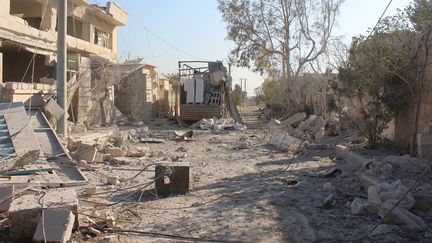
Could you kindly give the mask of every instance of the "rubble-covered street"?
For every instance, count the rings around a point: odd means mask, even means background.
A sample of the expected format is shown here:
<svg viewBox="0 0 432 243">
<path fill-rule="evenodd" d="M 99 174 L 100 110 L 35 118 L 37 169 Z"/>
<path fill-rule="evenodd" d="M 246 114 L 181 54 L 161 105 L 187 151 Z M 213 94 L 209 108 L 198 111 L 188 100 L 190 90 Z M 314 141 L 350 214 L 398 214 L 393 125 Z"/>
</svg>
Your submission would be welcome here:
<svg viewBox="0 0 432 243">
<path fill-rule="evenodd" d="M 0 0 L 0 242 L 91 243 L 144 242 L 432 242 L 432 0 L 377 1 L 373 0 L 292 0 L 270 1 L 256 0 L 166 1 L 72 0 Z"/>
<path fill-rule="evenodd" d="M 245 113 L 246 123 L 264 129 L 232 130 L 193 130 L 193 135 L 186 140 L 175 135 L 188 130 L 167 119 L 156 119 L 148 126 L 119 126 L 106 129 L 97 129 L 69 137 L 68 148 L 74 143 L 77 154 L 84 146 L 94 146 L 96 154 L 107 151 L 102 161 L 79 160 L 78 167 L 88 180 L 88 185 L 66 189 L 76 191 L 78 200 L 76 215 L 80 226 L 72 235 L 72 241 L 102 240 L 124 242 L 158 242 L 162 240 L 200 241 L 213 240 L 219 241 L 276 242 L 292 241 L 297 242 L 324 242 L 364 240 L 385 242 L 431 240 L 432 211 L 430 207 L 432 187 L 430 173 L 419 177 L 428 165 L 428 161 L 402 156 L 387 156 L 391 151 L 375 150 L 373 156 L 356 145 L 350 143 L 342 130 L 341 136 L 324 136 L 320 143 L 306 142 L 300 147 L 300 139 L 295 139 L 286 152 L 269 144 L 272 133 L 284 133 L 284 125 L 268 124 L 252 119 L 258 115 L 258 107 L 248 107 Z M 178 180 L 190 180 L 188 193 L 162 192 L 155 189 L 155 180 L 162 179 L 155 172 L 155 167 L 159 164 L 190 168 L 190 176 L 186 173 L 179 174 Z M 417 180 L 415 187 L 398 207 L 407 211 L 411 220 L 394 215 L 382 222 L 373 208 L 385 214 L 384 206 L 380 205 L 388 200 L 397 200 Z M 389 190 L 384 199 L 371 199 L 373 186 L 382 190 Z M 370 182 L 371 178 L 397 184 L 395 188 Z M 10 221 L 5 213 L 2 222 L 3 232 L 9 231 Z M 354 152 L 347 152 L 340 144 L 336 150 L 335 143 L 349 145 Z M 360 210 L 355 204 L 367 202 L 371 204 Z M 14 202 L 21 200 L 16 194 Z M 3 240 L 10 238 L 3 234 Z M 373 226 L 380 222 L 378 227 Z"/>
</svg>

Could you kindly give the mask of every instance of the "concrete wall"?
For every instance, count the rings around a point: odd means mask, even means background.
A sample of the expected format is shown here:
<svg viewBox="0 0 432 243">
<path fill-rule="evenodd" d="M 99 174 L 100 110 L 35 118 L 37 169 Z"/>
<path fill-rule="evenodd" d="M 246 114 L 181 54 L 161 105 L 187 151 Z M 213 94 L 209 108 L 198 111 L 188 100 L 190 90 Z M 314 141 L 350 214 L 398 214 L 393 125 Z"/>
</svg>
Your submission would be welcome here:
<svg viewBox="0 0 432 243">
<path fill-rule="evenodd" d="M 422 90 L 422 95 L 419 118 L 418 129 L 418 133 L 423 134 L 428 133 L 429 128 L 429 124 L 432 123 L 432 57 L 432 53 L 431 55 L 429 63 L 426 68 L 426 74 L 424 82 L 424 86 Z M 414 128 L 414 117 L 415 103 L 412 99 L 407 106 L 400 110 L 399 114 L 395 117 L 395 142 L 403 146 L 407 146 L 409 145 Z"/>
<path fill-rule="evenodd" d="M 139 69 L 132 74 L 127 78 L 122 81 L 115 89 L 115 104 L 118 109 L 126 116 L 135 121 L 145 121 L 152 116 L 152 102 L 147 102 L 148 98 L 146 94 L 147 87 L 146 76 L 144 69 Z"/>
</svg>

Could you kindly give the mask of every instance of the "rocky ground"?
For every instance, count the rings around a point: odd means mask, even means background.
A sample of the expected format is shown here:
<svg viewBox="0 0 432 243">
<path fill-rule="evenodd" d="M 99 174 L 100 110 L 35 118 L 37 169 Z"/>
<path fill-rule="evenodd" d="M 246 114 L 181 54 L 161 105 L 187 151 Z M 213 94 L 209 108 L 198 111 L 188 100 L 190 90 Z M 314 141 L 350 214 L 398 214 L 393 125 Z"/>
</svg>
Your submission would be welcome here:
<svg viewBox="0 0 432 243">
<path fill-rule="evenodd" d="M 111 237 L 121 242 L 202 241 L 206 240 L 248 242 L 328 242 L 362 240 L 367 242 L 432 241 L 432 210 L 413 211 L 427 223 L 426 231 L 414 234 L 403 226 L 387 222 L 371 232 L 372 227 L 379 221 L 378 215 L 355 215 L 351 213 L 351 203 L 355 197 L 366 199 L 368 195 L 362 190 L 360 180 L 352 172 L 324 177 L 318 174 L 337 165 L 343 165 L 348 162 L 336 158 L 335 151 L 324 146 L 298 149 L 298 143 L 292 144 L 288 152 L 281 152 L 268 144 L 271 134 L 282 129 L 257 120 L 257 107 L 243 108 L 243 114 L 249 129 L 245 131 L 231 131 L 195 130 L 192 141 L 179 141 L 174 139 L 174 130 L 188 130 L 170 122 L 158 120 L 150 124 L 145 136 L 161 143 L 146 143 L 131 141 L 127 145 L 134 151 L 141 151 L 143 156 L 102 163 L 79 165 L 89 180 L 89 187 L 98 186 L 98 193 L 88 196 L 87 187 L 79 188 L 81 220 L 81 226 L 105 224 L 107 218 L 112 218 L 111 226 L 124 232 L 103 232 L 99 236 L 86 228 L 74 233 L 74 241 L 92 240 Z M 185 195 L 158 196 L 154 191 L 154 164 L 166 162 L 174 163 L 189 162 L 192 172 L 191 191 Z M 385 150 L 367 151 L 358 147 L 357 152 L 380 157 L 390 152 Z M 320 144 L 343 143 L 343 137 L 324 138 Z M 118 176 L 119 183 L 115 185 L 106 185 L 109 176 Z M 91 139 L 102 130 L 79 135 L 83 139 Z M 166 234 L 187 237 L 191 239 L 171 238 L 159 234 Z M 430 183 L 430 175 L 421 181 L 422 185 Z"/>
</svg>

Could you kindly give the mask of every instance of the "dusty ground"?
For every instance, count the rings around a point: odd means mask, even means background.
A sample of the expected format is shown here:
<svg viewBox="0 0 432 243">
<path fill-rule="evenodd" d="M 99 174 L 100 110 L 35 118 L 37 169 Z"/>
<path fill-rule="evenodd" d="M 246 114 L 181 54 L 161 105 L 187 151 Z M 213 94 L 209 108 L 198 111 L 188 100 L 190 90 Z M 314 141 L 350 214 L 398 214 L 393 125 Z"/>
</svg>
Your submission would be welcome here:
<svg viewBox="0 0 432 243">
<path fill-rule="evenodd" d="M 379 220 L 378 216 L 358 216 L 350 213 L 350 204 L 354 196 L 366 198 L 366 194 L 362 192 L 359 180 L 353 175 L 345 175 L 332 178 L 319 178 L 312 175 L 344 161 L 336 160 L 333 150 L 325 149 L 320 150 L 316 149 L 302 150 L 295 159 L 291 161 L 296 145 L 287 153 L 279 153 L 267 145 L 271 134 L 266 125 L 253 121 L 255 107 L 244 111 L 249 125 L 253 128 L 246 131 L 224 131 L 220 133 L 209 131 L 195 131 L 193 141 L 184 141 L 180 142 L 169 139 L 179 127 L 174 125 L 160 126 L 150 125 L 149 136 L 156 138 L 161 138 L 165 140 L 163 144 L 135 143 L 131 146 L 139 146 L 153 155 L 135 159 L 127 165 L 106 164 L 88 165 L 98 170 L 84 172 L 90 181 L 90 186 L 99 185 L 102 193 L 106 190 L 115 192 L 89 196 L 83 195 L 84 189 L 78 191 L 82 193 L 80 200 L 81 213 L 94 217 L 105 217 L 106 212 L 116 217 L 116 228 L 163 233 L 188 237 L 226 241 L 265 242 L 332 242 L 357 239 L 369 233 L 370 228 Z M 146 165 L 163 162 L 171 162 L 177 160 L 190 163 L 192 171 L 192 190 L 186 195 L 174 195 L 165 198 L 157 197 L 152 189 L 154 184 L 144 187 L 145 183 L 151 182 L 154 177 L 154 166 L 137 176 L 134 181 L 130 180 Z M 422 212 L 422 217 L 428 224 L 428 230 L 418 238 L 413 238 L 402 227 L 396 226 L 389 233 L 370 236 L 366 241 L 408 241 L 431 240 L 432 232 L 432 212 Z M 146 235 L 130 233 L 107 233 L 103 235 L 118 235 L 121 242 L 159 242 L 172 240 L 165 238 L 157 238 Z M 120 176 L 120 186 L 106 186 L 106 178 L 110 175 Z M 75 241 L 92 240 L 94 236 L 83 231 L 75 233 Z M 243 140 L 251 144 L 248 149 L 236 149 Z M 338 193 L 322 185 L 330 181 L 338 189 Z M 324 204 L 326 198 L 333 203 Z M 126 189 L 137 184 L 137 188 Z M 80 218 L 85 221 L 86 215 Z M 137 192 L 128 197 L 133 192 Z"/>
</svg>

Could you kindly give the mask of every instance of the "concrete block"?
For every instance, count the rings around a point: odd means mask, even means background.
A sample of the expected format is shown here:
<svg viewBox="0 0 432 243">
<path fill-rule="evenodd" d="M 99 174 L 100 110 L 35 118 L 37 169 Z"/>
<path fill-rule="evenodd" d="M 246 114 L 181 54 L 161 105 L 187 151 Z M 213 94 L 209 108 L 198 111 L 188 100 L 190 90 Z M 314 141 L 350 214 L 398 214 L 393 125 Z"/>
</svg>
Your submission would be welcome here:
<svg viewBox="0 0 432 243">
<path fill-rule="evenodd" d="M 156 180 L 155 183 L 156 189 L 159 194 L 163 194 L 168 195 L 173 193 L 178 194 L 185 194 L 189 191 L 190 187 L 191 175 L 191 171 L 189 163 L 170 163 L 168 164 L 161 164 L 156 166 L 155 171 L 155 176 Z"/>
<path fill-rule="evenodd" d="M 118 177 L 116 176 L 110 176 L 112 177 L 107 177 L 107 184 L 110 185 L 118 185 L 120 182 Z"/>
<path fill-rule="evenodd" d="M 293 115 L 287 119 L 282 122 L 285 126 L 288 125 L 297 125 L 301 122 L 305 120 L 307 115 L 303 112 L 304 113 L 297 113 Z"/>
<path fill-rule="evenodd" d="M 293 137 L 288 134 L 279 133 L 275 133 L 273 134 L 272 134 L 269 144 L 270 144 L 278 148 L 279 150 L 284 151 L 288 151 L 289 148 L 297 139 Z"/>
<path fill-rule="evenodd" d="M 28 194 L 15 199 L 11 204 L 9 211 L 9 218 L 11 222 L 10 233 L 10 237 L 13 239 L 20 239 L 33 237 L 41 216 L 42 208 L 46 208 L 76 212 L 78 211 L 78 200 L 76 192 L 74 189 L 54 189 L 46 192 L 46 194 Z M 78 220 L 75 220 L 76 223 L 75 227 L 78 227 Z"/>
<path fill-rule="evenodd" d="M 113 148 L 109 148 L 107 149 L 107 153 L 111 155 L 111 157 L 124 157 L 126 156 L 126 152 L 119 148 L 115 147 Z"/>
<path fill-rule="evenodd" d="M 94 162 L 97 155 L 97 150 L 93 145 L 81 144 L 79 146 L 78 144 L 78 149 L 76 150 L 77 160 L 84 160 L 90 163 Z"/>
<path fill-rule="evenodd" d="M 13 200 L 14 188 L 14 186 L 4 186 L 0 187 L 0 212 L 6 212 L 8 211 Z"/>
<path fill-rule="evenodd" d="M 335 147 L 335 151 L 338 158 L 344 159 L 349 151 L 347 147 L 342 145 L 336 145 Z"/>
<path fill-rule="evenodd" d="M 38 242 L 47 242 L 64 243 L 70 240 L 75 219 L 73 212 L 62 210 L 58 210 L 46 209 L 43 213 L 43 219 L 41 217 L 37 226 L 36 231 L 33 237 L 33 241 Z M 45 236 L 43 235 L 45 230 Z"/>
<path fill-rule="evenodd" d="M 348 147 L 341 145 L 336 145 L 335 148 L 335 152 L 337 157 L 342 159 L 346 161 L 353 171 L 356 171 L 361 169 L 368 165 L 368 164 L 372 162 L 372 159 L 368 159 L 363 157 L 362 156 L 357 154 L 350 151 Z"/>
<path fill-rule="evenodd" d="M 367 194 L 369 187 L 374 186 L 379 187 L 379 186 L 383 181 L 382 179 L 375 177 L 370 176 L 363 174 L 362 173 L 359 177 L 361 181 L 363 188 L 363 189 Z"/>
</svg>

